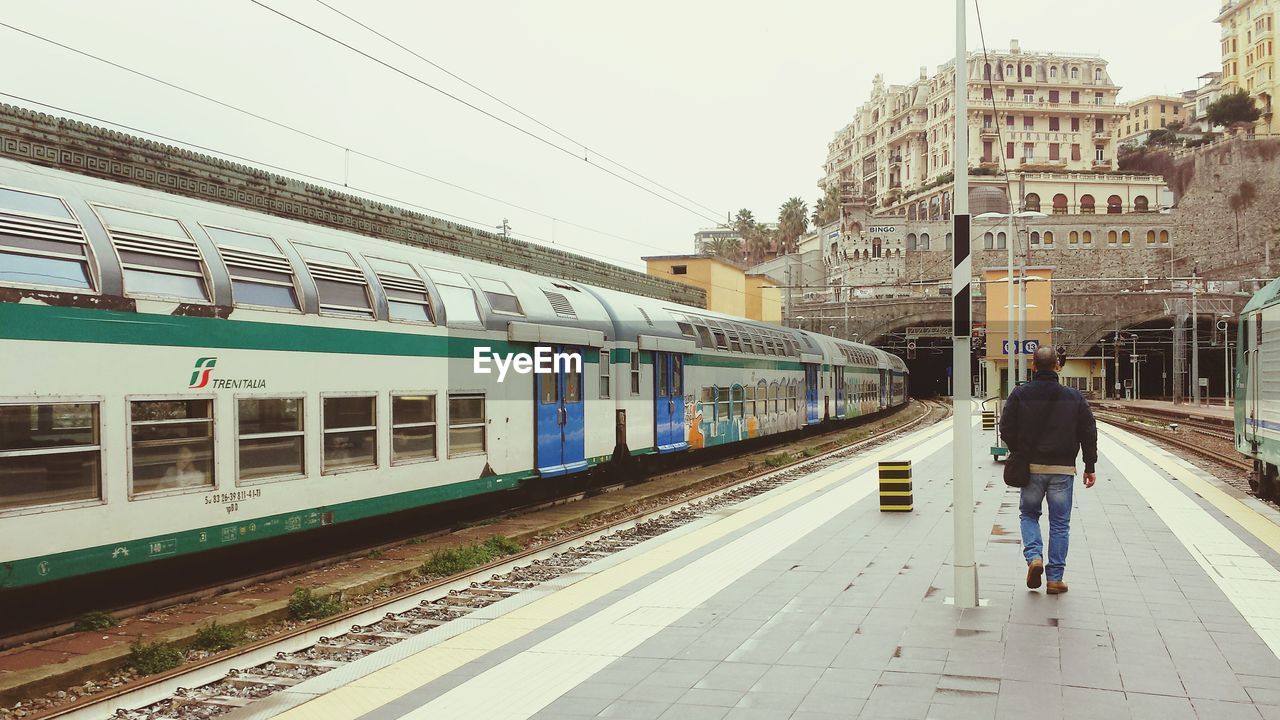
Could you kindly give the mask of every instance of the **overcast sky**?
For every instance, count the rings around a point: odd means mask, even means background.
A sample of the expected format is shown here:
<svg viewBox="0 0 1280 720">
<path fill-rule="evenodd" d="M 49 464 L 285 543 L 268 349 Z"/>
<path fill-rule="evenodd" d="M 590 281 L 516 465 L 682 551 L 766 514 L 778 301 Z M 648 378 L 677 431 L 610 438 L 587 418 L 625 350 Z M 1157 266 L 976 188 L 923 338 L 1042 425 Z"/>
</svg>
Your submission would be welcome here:
<svg viewBox="0 0 1280 720">
<path fill-rule="evenodd" d="M 632 5 L 594 0 L 427 2 L 329 0 L 325 1 L 590 148 L 617 160 L 716 212 L 673 197 L 699 214 L 672 205 L 604 173 L 581 159 L 582 147 L 555 135 L 330 11 L 316 0 L 259 0 L 571 151 L 561 152 L 256 5 L 250 0 L 187 1 L 159 0 L 0 0 L 0 20 L 372 155 L 548 216 L 557 221 L 356 157 L 350 159 L 348 184 L 490 228 L 508 217 L 515 233 L 637 268 L 642 255 L 690 252 L 693 231 L 745 206 L 763 220 L 775 220 L 779 204 L 796 194 L 813 206 L 828 141 L 866 98 L 876 72 L 892 83 L 909 83 L 925 65 L 931 73 L 954 54 L 954 3 L 941 0 L 759 2 L 738 0 L 658 0 Z M 0 66 L 7 68 L 0 91 L 342 183 L 344 152 L 0 27 Z M 1102 54 L 1124 98 L 1186 90 L 1219 65 L 1217 0 L 985 0 L 981 4 L 988 48 L 1006 48 L 1017 37 L 1023 49 Z M 981 48 L 971 1 L 969 47 Z"/>
</svg>

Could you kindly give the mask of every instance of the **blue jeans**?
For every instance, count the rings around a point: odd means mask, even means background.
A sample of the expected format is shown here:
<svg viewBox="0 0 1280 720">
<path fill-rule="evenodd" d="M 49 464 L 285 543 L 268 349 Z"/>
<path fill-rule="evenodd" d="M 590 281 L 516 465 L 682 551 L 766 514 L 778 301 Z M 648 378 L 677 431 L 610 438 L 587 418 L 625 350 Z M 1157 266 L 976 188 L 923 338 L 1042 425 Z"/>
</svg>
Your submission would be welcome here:
<svg viewBox="0 0 1280 720">
<path fill-rule="evenodd" d="M 1032 473 L 1026 486 L 1021 489 L 1020 506 L 1020 524 L 1025 556 L 1028 563 L 1044 556 L 1039 520 L 1042 513 L 1042 506 L 1047 494 L 1049 514 L 1049 549 L 1046 575 L 1048 580 L 1062 581 L 1069 544 L 1069 529 L 1073 491 L 1074 475 Z"/>
</svg>

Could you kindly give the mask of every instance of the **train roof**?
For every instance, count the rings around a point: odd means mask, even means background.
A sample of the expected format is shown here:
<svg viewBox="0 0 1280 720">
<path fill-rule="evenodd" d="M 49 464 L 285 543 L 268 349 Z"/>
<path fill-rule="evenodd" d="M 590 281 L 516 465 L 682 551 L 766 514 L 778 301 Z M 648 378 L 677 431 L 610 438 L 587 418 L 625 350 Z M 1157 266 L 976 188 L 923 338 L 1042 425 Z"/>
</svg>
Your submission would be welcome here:
<svg viewBox="0 0 1280 720">
<path fill-rule="evenodd" d="M 1272 281 L 1256 293 L 1245 306 L 1241 312 L 1248 312 L 1275 304 L 1280 300 L 1280 278 Z"/>
</svg>

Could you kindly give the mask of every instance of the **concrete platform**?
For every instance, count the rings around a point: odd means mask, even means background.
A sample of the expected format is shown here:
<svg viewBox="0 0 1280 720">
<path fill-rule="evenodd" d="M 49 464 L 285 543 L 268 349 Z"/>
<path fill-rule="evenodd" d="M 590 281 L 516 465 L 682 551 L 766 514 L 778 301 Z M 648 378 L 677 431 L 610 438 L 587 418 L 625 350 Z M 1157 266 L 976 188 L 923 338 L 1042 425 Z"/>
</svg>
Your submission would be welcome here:
<svg viewBox="0 0 1280 720">
<path fill-rule="evenodd" d="M 1006 490 L 984 449 L 991 438 L 974 430 L 977 542 L 983 607 L 959 610 L 948 602 L 953 579 L 949 426 L 934 427 L 607 558 L 563 578 L 313 680 L 226 717 L 425 718 L 926 718 L 1280 718 L 1280 553 L 1280 530 L 1274 514 L 1144 440 L 1104 426 L 1097 487 L 1076 487 L 1067 595 L 1051 596 L 1025 588 L 1015 493 Z M 886 459 L 914 461 L 915 512 L 879 513 L 873 463 Z"/>
</svg>

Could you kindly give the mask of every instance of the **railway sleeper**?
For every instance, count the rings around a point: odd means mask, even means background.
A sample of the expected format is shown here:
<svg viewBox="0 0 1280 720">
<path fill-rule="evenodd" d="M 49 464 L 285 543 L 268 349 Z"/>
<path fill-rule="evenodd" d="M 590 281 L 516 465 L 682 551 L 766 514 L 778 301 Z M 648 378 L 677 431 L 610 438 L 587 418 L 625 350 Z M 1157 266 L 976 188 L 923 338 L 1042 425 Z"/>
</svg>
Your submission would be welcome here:
<svg viewBox="0 0 1280 720">
<path fill-rule="evenodd" d="M 242 673 L 227 677 L 224 682 L 234 685 L 248 687 L 260 687 L 264 686 L 280 688 L 290 687 L 302 681 L 296 678 Z"/>
</svg>

